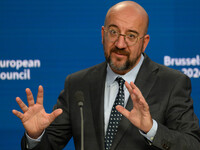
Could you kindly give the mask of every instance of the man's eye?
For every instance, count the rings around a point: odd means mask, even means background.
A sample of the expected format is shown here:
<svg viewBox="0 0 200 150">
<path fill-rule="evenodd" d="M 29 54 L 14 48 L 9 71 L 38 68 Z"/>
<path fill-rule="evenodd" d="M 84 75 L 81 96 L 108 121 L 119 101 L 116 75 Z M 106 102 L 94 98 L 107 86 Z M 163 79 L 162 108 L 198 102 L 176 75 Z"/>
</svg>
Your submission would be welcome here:
<svg viewBox="0 0 200 150">
<path fill-rule="evenodd" d="M 134 34 L 129 33 L 131 34 L 127 34 L 127 37 L 130 39 L 135 39 L 136 37 L 136 35 Z"/>
<path fill-rule="evenodd" d="M 117 35 L 117 31 L 113 30 L 109 30 L 110 34 L 113 35 Z"/>
</svg>

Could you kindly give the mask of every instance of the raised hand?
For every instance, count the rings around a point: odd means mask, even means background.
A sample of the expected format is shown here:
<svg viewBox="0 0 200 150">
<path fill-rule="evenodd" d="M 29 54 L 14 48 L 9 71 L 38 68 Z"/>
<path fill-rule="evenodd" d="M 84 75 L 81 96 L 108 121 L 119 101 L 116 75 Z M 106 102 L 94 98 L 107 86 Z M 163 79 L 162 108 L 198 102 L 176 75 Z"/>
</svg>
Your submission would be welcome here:
<svg viewBox="0 0 200 150">
<path fill-rule="evenodd" d="M 153 121 L 150 114 L 149 107 L 142 94 L 140 91 L 132 81 L 130 84 L 127 82 L 125 82 L 125 84 L 130 94 L 133 104 L 133 109 L 129 112 L 128 110 L 121 106 L 120 105 L 116 106 L 116 109 L 130 121 L 131 123 L 142 131 L 146 133 L 152 128 L 153 122 Z"/>
<path fill-rule="evenodd" d="M 58 109 L 54 110 L 51 114 L 47 114 L 43 106 L 43 87 L 41 86 L 39 86 L 38 91 L 37 100 L 35 104 L 34 99 L 31 91 L 28 87 L 26 90 L 28 105 L 30 106 L 26 106 L 22 100 L 18 97 L 16 99 L 17 102 L 21 109 L 22 109 L 23 113 L 20 112 L 16 110 L 12 110 L 13 114 L 20 118 L 24 127 L 26 131 L 30 137 L 35 139 L 39 137 L 41 135 L 45 128 L 47 128 L 54 120 L 54 119 L 62 113 L 62 109 Z"/>
</svg>

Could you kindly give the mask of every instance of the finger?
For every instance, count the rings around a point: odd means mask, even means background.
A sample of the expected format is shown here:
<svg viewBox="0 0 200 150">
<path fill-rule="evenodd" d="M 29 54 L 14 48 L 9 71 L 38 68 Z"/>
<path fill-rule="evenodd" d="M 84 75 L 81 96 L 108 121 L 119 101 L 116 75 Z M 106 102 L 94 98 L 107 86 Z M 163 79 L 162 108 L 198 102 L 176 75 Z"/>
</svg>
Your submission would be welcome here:
<svg viewBox="0 0 200 150">
<path fill-rule="evenodd" d="M 140 91 L 137 87 L 133 82 L 129 83 L 131 84 L 125 83 L 127 88 L 129 92 L 134 105 L 134 107 L 141 107 L 139 108 L 143 107 L 147 107 L 146 106 L 147 105 L 145 100 L 144 100 L 143 96 Z M 143 106 L 144 104 L 145 106 Z"/>
<path fill-rule="evenodd" d="M 130 84 L 133 89 L 134 89 L 133 92 L 137 98 L 137 102 L 142 106 L 144 110 L 148 110 L 149 108 L 149 107 L 141 92 L 137 86 L 132 82 Z"/>
<path fill-rule="evenodd" d="M 134 94 L 136 91 L 137 96 L 139 97 L 143 97 L 141 92 L 137 86 L 132 82 L 131 81 L 130 86 L 133 88 L 131 89 L 135 89 L 135 90 Z"/>
<path fill-rule="evenodd" d="M 43 87 L 40 85 L 38 88 L 37 102 L 39 104 L 43 105 Z"/>
<path fill-rule="evenodd" d="M 133 90 L 133 92 L 136 97 L 138 101 L 144 100 L 144 98 L 141 92 L 133 82 L 130 83 L 130 84 Z"/>
<path fill-rule="evenodd" d="M 16 110 L 12 110 L 12 113 L 20 119 L 22 120 L 23 116 L 24 115 L 20 112 Z"/>
<path fill-rule="evenodd" d="M 134 93 L 133 94 L 133 90 L 134 90 L 128 82 L 125 82 L 125 85 L 129 92 L 132 100 L 134 104 L 134 101 L 136 101 L 136 97 Z"/>
<path fill-rule="evenodd" d="M 55 118 L 62 114 L 63 110 L 61 109 L 57 109 L 55 110 L 51 113 L 49 117 L 50 117 L 50 122 L 52 122 L 56 119 Z"/>
<path fill-rule="evenodd" d="M 126 81 L 125 80 L 125 85 L 131 95 L 133 93 L 132 89 L 133 90 L 130 84 Z"/>
<path fill-rule="evenodd" d="M 31 90 L 28 88 L 25 90 L 27 95 L 27 99 L 29 107 L 34 105 L 34 100 Z"/>
<path fill-rule="evenodd" d="M 116 107 L 117 111 L 118 111 L 124 116 L 125 116 L 127 119 L 130 113 L 129 111 L 122 106 L 121 105 L 117 105 Z"/>
<path fill-rule="evenodd" d="M 24 113 L 28 110 L 28 108 L 24 103 L 19 97 L 16 97 L 16 100 L 21 109 Z"/>
</svg>

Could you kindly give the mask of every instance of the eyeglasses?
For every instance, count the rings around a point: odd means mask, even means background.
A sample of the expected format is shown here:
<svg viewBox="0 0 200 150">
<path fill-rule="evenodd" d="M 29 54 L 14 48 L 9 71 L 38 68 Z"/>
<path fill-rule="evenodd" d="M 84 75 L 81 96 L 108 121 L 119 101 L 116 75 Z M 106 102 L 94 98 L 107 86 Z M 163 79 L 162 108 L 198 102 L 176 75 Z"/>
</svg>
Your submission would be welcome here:
<svg viewBox="0 0 200 150">
<path fill-rule="evenodd" d="M 139 38 L 140 39 L 144 38 L 145 35 L 141 37 L 138 37 L 138 34 L 133 32 L 127 32 L 126 34 L 122 34 L 120 33 L 115 29 L 107 29 L 109 30 L 104 29 L 104 32 L 108 33 L 107 34 L 107 36 L 109 40 L 110 41 L 114 43 L 118 40 L 120 36 L 124 36 L 124 40 L 128 46 L 132 46 L 136 44 Z"/>
</svg>

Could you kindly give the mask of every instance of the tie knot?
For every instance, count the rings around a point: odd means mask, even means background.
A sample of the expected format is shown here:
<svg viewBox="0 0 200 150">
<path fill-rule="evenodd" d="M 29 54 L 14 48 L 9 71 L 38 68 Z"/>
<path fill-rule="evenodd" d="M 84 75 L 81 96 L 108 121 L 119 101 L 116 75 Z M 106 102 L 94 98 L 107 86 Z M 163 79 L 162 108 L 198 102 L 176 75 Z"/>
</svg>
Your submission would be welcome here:
<svg viewBox="0 0 200 150">
<path fill-rule="evenodd" d="M 121 88 L 122 86 L 123 88 L 123 86 L 125 82 L 125 80 L 121 77 L 117 77 L 116 80 Z"/>
</svg>

